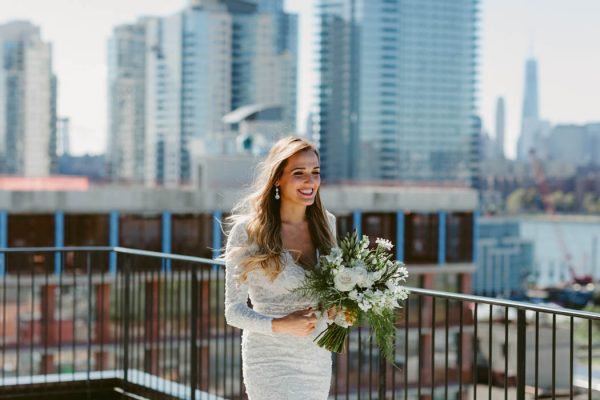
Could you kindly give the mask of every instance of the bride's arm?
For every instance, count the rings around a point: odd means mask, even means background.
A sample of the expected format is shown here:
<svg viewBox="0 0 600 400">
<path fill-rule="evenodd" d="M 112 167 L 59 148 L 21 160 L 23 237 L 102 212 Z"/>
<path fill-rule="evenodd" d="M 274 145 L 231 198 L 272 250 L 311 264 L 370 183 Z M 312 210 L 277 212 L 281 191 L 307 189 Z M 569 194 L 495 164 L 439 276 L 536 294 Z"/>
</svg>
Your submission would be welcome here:
<svg viewBox="0 0 600 400">
<path fill-rule="evenodd" d="M 243 257 L 244 250 L 248 244 L 245 229 L 242 224 L 237 224 L 232 228 L 227 242 L 226 257 L 225 317 L 228 324 L 241 329 L 272 335 L 284 333 L 296 336 L 307 336 L 315 329 L 316 317 L 312 309 L 299 310 L 280 318 L 272 318 L 255 311 L 247 306 L 248 294 L 248 284 L 239 280 L 239 263 Z"/>
<path fill-rule="evenodd" d="M 239 264 L 241 258 L 232 254 L 239 253 L 240 248 L 247 246 L 247 236 L 243 224 L 237 223 L 232 229 L 229 235 L 227 243 L 226 252 L 225 313 L 225 317 L 228 324 L 241 329 L 272 335 L 272 318 L 257 312 L 248 306 L 248 284 L 239 278 Z"/>
</svg>

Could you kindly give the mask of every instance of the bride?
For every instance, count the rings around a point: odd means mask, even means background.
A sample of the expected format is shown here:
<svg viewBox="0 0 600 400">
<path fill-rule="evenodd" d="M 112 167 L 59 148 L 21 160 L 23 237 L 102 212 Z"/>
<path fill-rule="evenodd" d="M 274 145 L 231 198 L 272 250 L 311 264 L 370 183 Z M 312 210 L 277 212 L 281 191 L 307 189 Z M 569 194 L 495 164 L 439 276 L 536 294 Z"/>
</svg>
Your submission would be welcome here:
<svg viewBox="0 0 600 400">
<path fill-rule="evenodd" d="M 328 398 L 331 376 L 331 353 L 317 346 L 312 340 L 326 328 L 326 316 L 319 316 L 316 305 L 292 290 L 302 285 L 306 273 L 317 264 L 320 253 L 327 253 L 335 243 L 335 217 L 324 209 L 319 196 L 320 178 L 319 154 L 315 146 L 300 137 L 286 137 L 276 143 L 260 166 L 252 192 L 235 207 L 229 221 L 231 225 L 225 253 L 226 269 L 225 316 L 228 324 L 243 329 L 242 342 L 243 376 L 249 400 L 324 400 Z M 248 306 L 248 296 L 254 308 Z"/>
</svg>

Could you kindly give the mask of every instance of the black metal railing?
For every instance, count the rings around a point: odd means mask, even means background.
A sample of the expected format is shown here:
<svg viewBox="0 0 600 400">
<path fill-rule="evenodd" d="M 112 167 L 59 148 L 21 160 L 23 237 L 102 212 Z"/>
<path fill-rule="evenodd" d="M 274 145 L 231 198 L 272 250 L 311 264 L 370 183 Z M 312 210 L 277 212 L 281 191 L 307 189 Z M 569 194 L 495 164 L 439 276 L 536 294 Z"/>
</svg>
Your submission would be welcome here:
<svg viewBox="0 0 600 400">
<path fill-rule="evenodd" d="M 0 249 L 0 363 L 0 398 L 16 397 L 19 391 L 29 387 L 47 395 L 52 388 L 76 388 L 83 394 L 99 390 L 98 381 L 116 393 L 127 391 L 148 398 L 235 399 L 244 398 L 241 368 L 240 331 L 227 325 L 224 316 L 224 270 L 222 261 L 113 247 L 62 247 L 58 248 Z M 600 314 L 480 297 L 413 288 L 405 307 L 398 313 L 395 366 L 380 358 L 368 328 L 355 328 L 350 335 L 346 352 L 335 356 L 331 399 L 490 399 L 494 398 L 519 399 L 565 395 L 571 398 L 598 398 L 600 347 Z"/>
</svg>

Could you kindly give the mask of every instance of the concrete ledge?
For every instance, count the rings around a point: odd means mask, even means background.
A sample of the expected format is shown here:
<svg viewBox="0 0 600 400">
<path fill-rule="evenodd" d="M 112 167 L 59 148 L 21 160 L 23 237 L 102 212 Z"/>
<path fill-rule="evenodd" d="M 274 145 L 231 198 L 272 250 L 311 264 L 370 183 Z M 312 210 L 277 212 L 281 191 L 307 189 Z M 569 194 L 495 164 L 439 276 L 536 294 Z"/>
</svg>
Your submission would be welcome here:
<svg viewBox="0 0 600 400">
<path fill-rule="evenodd" d="M 140 187 L 118 186 L 95 186 L 86 191 L 0 191 L 0 209 L 8 210 L 12 213 L 52 213 L 59 209 L 67 213 L 107 213 L 113 209 L 125 213 L 159 213 L 166 209 L 174 213 L 209 213 L 215 210 L 228 211 L 245 193 L 240 189 L 225 189 L 206 191 L 191 189 L 155 189 Z M 323 186 L 321 195 L 326 208 L 337 214 L 351 213 L 355 209 L 360 209 L 365 212 L 395 212 L 399 209 L 418 212 L 457 211 L 471 211 L 477 208 L 478 202 L 477 192 L 467 188 L 421 187 L 349 186 Z"/>
</svg>

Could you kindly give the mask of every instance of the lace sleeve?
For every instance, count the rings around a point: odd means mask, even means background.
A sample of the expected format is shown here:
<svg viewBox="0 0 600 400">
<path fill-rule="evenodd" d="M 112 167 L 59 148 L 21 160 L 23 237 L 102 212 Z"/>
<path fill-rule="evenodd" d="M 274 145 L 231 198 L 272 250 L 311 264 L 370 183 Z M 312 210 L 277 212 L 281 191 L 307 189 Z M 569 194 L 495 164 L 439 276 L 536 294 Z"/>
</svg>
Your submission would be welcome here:
<svg viewBox="0 0 600 400">
<path fill-rule="evenodd" d="M 250 308 L 247 304 L 248 298 L 248 286 L 247 282 L 241 282 L 239 278 L 240 272 L 239 263 L 247 253 L 249 245 L 247 239 L 247 235 L 243 223 L 237 223 L 232 229 L 228 238 L 225 254 L 226 267 L 225 288 L 225 317 L 228 324 L 241 329 L 258 332 L 264 334 L 273 335 L 272 328 L 272 318 L 259 313 Z"/>
</svg>

